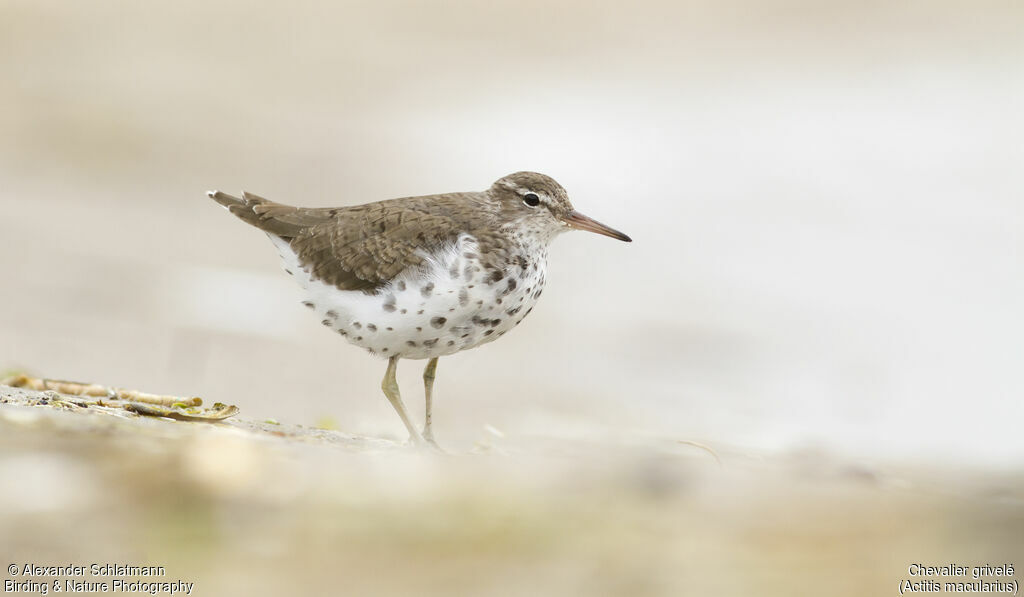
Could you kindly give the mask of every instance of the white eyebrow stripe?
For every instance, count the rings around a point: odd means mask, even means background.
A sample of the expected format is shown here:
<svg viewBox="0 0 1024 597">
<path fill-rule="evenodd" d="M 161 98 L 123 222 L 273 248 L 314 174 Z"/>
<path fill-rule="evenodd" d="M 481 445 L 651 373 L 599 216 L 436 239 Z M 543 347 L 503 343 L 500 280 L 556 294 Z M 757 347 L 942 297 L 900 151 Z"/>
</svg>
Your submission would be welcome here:
<svg viewBox="0 0 1024 597">
<path fill-rule="evenodd" d="M 503 180 L 499 183 L 506 188 L 517 192 L 521 197 L 525 197 L 525 195 L 531 193 L 537 195 L 541 202 L 553 205 L 555 200 L 544 192 L 535 191 L 519 185 L 512 181 L 507 180 Z"/>
</svg>

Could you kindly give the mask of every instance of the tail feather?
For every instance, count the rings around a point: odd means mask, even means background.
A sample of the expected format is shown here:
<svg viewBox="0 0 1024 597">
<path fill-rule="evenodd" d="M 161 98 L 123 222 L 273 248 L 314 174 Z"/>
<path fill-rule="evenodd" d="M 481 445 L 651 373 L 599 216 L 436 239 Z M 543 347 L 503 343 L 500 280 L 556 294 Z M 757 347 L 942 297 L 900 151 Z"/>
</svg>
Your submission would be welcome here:
<svg viewBox="0 0 1024 597">
<path fill-rule="evenodd" d="M 209 197 L 221 205 L 229 209 L 233 206 L 244 206 L 245 204 L 244 200 L 225 193 L 218 190 L 212 190 L 207 192 L 207 196 Z"/>
<path fill-rule="evenodd" d="M 240 198 L 215 190 L 207 192 L 208 197 L 225 207 L 234 215 L 245 222 L 268 233 L 287 238 L 292 238 L 309 226 L 310 222 L 302 221 L 309 218 L 296 217 L 303 210 L 289 206 L 276 203 L 247 192 L 243 192 Z"/>
</svg>

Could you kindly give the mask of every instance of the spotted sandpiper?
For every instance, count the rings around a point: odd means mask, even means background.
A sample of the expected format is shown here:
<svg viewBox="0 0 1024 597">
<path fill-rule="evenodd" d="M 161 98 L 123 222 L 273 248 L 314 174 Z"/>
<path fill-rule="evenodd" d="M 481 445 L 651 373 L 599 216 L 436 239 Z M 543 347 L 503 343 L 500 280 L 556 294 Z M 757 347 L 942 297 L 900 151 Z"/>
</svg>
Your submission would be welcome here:
<svg viewBox="0 0 1024 597">
<path fill-rule="evenodd" d="M 304 305 L 315 312 L 326 326 L 361 348 L 389 360 L 381 387 L 408 430 L 413 444 L 436 443 L 432 431 L 432 391 L 438 358 L 488 343 L 507 333 L 531 312 L 545 285 L 548 248 L 555 236 L 570 229 L 587 230 L 630 243 L 631 238 L 574 210 L 563 187 L 545 174 L 518 172 L 499 179 L 485 191 L 410 197 L 339 208 L 305 208 L 282 205 L 243 191 L 241 199 L 215 190 L 207 194 L 242 220 L 265 232 L 278 249 L 287 270 L 305 289 Z M 426 407 L 422 434 L 411 422 L 401 398 L 395 375 L 399 359 L 429 359 L 423 373 Z"/>
</svg>

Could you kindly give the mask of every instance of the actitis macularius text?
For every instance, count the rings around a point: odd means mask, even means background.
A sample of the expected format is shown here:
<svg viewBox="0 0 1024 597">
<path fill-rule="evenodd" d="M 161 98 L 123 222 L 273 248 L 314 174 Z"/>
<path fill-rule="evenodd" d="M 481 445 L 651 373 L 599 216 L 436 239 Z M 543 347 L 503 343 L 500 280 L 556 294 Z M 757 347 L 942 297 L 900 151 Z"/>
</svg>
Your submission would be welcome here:
<svg viewBox="0 0 1024 597">
<path fill-rule="evenodd" d="M 544 289 L 548 247 L 555 236 L 570 229 L 587 230 L 629 242 L 631 238 L 574 210 L 563 187 L 550 177 L 532 172 L 518 172 L 499 179 L 486 191 L 410 197 L 340 208 L 301 208 L 279 204 L 245 192 L 240 199 L 215 190 L 207 194 L 244 221 L 265 232 L 278 249 L 287 270 L 306 290 L 305 305 L 319 315 L 323 324 L 370 353 L 389 359 L 382 389 L 407 428 L 414 443 L 434 442 L 432 430 L 432 389 L 438 358 L 494 341 L 519 324 L 532 309 Z M 424 371 L 426 414 L 422 435 L 411 422 L 401 398 L 395 376 L 398 360 L 403 359 L 429 359 Z"/>
</svg>

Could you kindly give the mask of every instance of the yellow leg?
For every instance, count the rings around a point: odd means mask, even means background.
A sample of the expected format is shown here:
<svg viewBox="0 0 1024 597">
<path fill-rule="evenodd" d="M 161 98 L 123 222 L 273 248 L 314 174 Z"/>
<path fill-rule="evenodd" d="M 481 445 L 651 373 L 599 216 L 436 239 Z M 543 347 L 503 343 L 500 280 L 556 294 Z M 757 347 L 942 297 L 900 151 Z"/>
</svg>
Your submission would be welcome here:
<svg viewBox="0 0 1024 597">
<path fill-rule="evenodd" d="M 398 357 L 391 357 L 382 383 L 382 389 L 410 433 L 410 440 L 417 445 L 422 445 L 424 442 L 423 438 L 410 421 L 400 394 L 396 376 Z"/>
<path fill-rule="evenodd" d="M 423 376 L 425 391 L 425 423 L 423 431 L 423 438 L 428 442 L 432 444 L 437 445 L 432 432 L 432 394 L 435 377 L 438 357 L 430 359 L 424 370 Z"/>
</svg>

